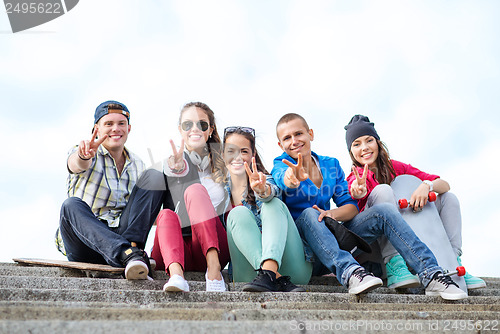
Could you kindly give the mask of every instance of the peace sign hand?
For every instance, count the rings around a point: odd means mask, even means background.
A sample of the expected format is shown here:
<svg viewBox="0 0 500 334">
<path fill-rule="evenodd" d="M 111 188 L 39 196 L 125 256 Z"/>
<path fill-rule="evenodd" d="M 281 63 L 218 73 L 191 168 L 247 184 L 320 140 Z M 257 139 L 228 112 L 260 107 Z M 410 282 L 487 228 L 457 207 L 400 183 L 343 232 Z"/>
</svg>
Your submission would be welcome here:
<svg viewBox="0 0 500 334">
<path fill-rule="evenodd" d="M 181 141 L 180 149 L 178 151 L 177 149 L 173 141 L 174 140 L 169 140 L 172 148 L 173 155 L 170 156 L 167 161 L 168 165 L 171 170 L 182 170 L 185 168 L 184 163 L 183 149 L 184 147 L 184 141 L 182 138 Z"/>
<path fill-rule="evenodd" d="M 284 181 L 286 186 L 290 188 L 297 188 L 301 182 L 309 178 L 309 177 L 303 166 L 303 162 L 301 153 L 299 152 L 296 165 L 289 161 L 285 159 L 281 161 L 290 167 L 286 170 L 285 175 Z"/>
<path fill-rule="evenodd" d="M 246 160 L 244 163 L 245 169 L 249 178 L 249 182 L 250 186 L 251 189 L 262 197 L 264 197 L 266 192 L 266 177 L 263 173 L 258 171 L 256 163 L 255 157 L 252 157 L 252 168 L 251 170 Z"/>
<path fill-rule="evenodd" d="M 94 157 L 95 157 L 98 148 L 104 141 L 108 136 L 109 135 L 105 134 L 100 138 L 96 140 L 97 134 L 97 127 L 95 127 L 93 131 L 92 136 L 90 140 L 85 140 L 81 141 L 78 147 L 78 155 L 84 160 L 88 160 Z"/>
<path fill-rule="evenodd" d="M 351 194 L 353 198 L 358 199 L 362 198 L 366 196 L 367 192 L 366 180 L 368 172 L 368 164 L 366 164 L 363 171 L 363 175 L 361 178 L 356 167 L 354 166 L 353 165 L 352 170 L 356 178 L 357 179 L 353 181 L 351 185 Z"/>
</svg>

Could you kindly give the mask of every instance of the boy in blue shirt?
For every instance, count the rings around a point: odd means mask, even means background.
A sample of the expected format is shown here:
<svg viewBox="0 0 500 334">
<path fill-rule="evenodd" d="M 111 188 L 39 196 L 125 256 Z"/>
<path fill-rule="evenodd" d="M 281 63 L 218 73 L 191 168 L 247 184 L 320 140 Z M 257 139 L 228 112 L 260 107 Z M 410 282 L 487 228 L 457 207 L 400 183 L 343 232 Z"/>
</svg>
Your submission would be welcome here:
<svg viewBox="0 0 500 334">
<path fill-rule="evenodd" d="M 327 216 L 337 221 L 343 221 L 346 227 L 370 243 L 374 241 L 381 235 L 385 235 L 406 261 L 417 273 L 426 290 L 426 295 L 440 295 L 443 299 L 454 300 L 466 298 L 467 294 L 458 287 L 449 276 L 444 275 L 434 256 L 427 246 L 419 240 L 394 206 L 382 204 L 374 206 L 360 213 L 355 201 L 350 196 L 344 174 L 337 159 L 318 155 L 310 149 L 315 134 L 301 115 L 291 113 L 283 116 L 278 122 L 276 129 L 280 147 L 285 152 L 275 159 L 272 175 L 277 184 L 283 191 L 283 200 L 288 207 L 306 247 L 306 256 L 309 261 L 315 260 L 313 275 L 317 275 L 325 272 L 325 268 L 336 274 L 340 283 L 348 288 L 349 293 L 354 294 L 366 293 L 382 285 L 382 281 L 361 267 L 349 252 L 340 249 L 336 239 L 324 223 L 323 218 Z M 330 198 L 334 201 L 338 208 L 330 209 Z"/>
</svg>

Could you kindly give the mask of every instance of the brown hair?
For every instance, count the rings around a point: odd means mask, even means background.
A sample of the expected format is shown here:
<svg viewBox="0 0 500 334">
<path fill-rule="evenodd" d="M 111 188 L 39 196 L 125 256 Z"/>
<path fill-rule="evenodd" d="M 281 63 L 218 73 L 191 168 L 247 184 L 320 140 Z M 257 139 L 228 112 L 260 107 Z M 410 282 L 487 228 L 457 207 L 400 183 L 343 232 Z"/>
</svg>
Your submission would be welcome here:
<svg viewBox="0 0 500 334">
<path fill-rule="evenodd" d="M 276 133 L 279 140 L 278 132 L 277 134 L 277 129 L 281 124 L 290 122 L 291 121 L 296 119 L 300 119 L 303 123 L 307 131 L 309 131 L 309 127 L 307 121 L 301 115 L 294 113 L 287 113 L 280 118 L 276 126 Z"/>
<path fill-rule="evenodd" d="M 389 152 L 385 144 L 380 140 L 375 138 L 378 148 L 379 152 L 377 158 L 375 162 L 376 166 L 376 170 L 372 170 L 374 173 L 377 180 L 381 184 L 390 184 L 393 180 L 397 176 L 390 158 Z M 354 165 L 358 167 L 363 167 L 354 157 L 350 148 L 349 154 Z"/>
<path fill-rule="evenodd" d="M 265 167 L 259 154 L 256 147 L 256 143 L 255 138 L 252 134 L 241 129 L 237 127 L 234 131 L 226 133 L 223 140 L 223 144 L 225 145 L 227 138 L 235 134 L 240 135 L 246 138 L 250 143 L 250 147 L 252 151 L 253 156 L 255 157 L 257 169 L 260 172 L 264 174 L 269 174 Z M 247 191 L 247 195 L 245 199 L 250 205 L 255 205 L 256 201 L 255 199 L 255 195 L 253 191 Z M 249 181 L 247 174 L 247 182 Z M 246 187 L 249 188 L 249 186 Z M 249 190 L 251 189 L 246 189 Z"/>
<path fill-rule="evenodd" d="M 222 158 L 221 146 L 221 140 L 217 131 L 214 112 L 210 108 L 207 104 L 200 102 L 189 102 L 182 107 L 179 119 L 179 124 L 180 124 L 184 111 L 192 107 L 202 109 L 209 119 L 210 126 L 213 131 L 206 143 L 207 145 L 208 153 L 210 157 L 211 170 L 212 178 L 214 182 L 223 184 L 225 182 L 226 174 L 226 169 L 224 161 Z"/>
</svg>

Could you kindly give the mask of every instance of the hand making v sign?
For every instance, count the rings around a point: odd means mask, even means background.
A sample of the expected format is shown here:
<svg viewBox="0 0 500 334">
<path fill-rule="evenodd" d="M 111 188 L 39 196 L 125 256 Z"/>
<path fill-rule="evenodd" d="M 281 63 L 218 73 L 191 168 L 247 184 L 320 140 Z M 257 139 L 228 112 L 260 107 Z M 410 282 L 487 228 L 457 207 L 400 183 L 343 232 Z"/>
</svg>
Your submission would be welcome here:
<svg viewBox="0 0 500 334">
<path fill-rule="evenodd" d="M 303 166 L 303 161 L 301 153 L 299 153 L 297 159 L 297 163 L 296 165 L 289 161 L 285 159 L 281 161 L 290 167 L 285 172 L 284 182 L 287 187 L 292 188 L 297 188 L 301 182 L 309 178 L 308 174 Z"/>
<path fill-rule="evenodd" d="M 178 151 L 172 139 L 170 142 L 172 149 L 173 155 L 171 155 L 168 159 L 168 165 L 171 170 L 180 171 L 185 169 L 184 158 L 183 154 L 184 150 L 184 141 L 182 138 L 181 141 L 180 149 Z"/>
<path fill-rule="evenodd" d="M 256 163 L 255 157 L 252 157 L 252 170 L 245 160 L 244 164 L 249 180 L 249 185 L 252 190 L 257 193 L 260 197 L 265 198 L 267 193 L 267 189 L 266 182 L 267 178 L 263 173 L 258 171 Z"/>
<path fill-rule="evenodd" d="M 99 137 L 96 141 L 97 135 L 97 126 L 96 126 L 93 131 L 92 136 L 90 140 L 83 140 L 80 142 L 78 153 L 79 157 L 83 160 L 88 160 L 94 157 L 95 157 L 98 148 L 104 141 L 108 136 L 109 135 L 105 134 L 100 138 Z"/>
<path fill-rule="evenodd" d="M 363 174 L 361 178 L 359 174 L 356 167 L 354 166 L 353 165 L 352 170 L 356 178 L 357 179 L 353 181 L 351 185 L 351 196 L 356 199 L 359 199 L 365 197 L 367 193 L 366 180 L 368 172 L 368 165 L 367 163 L 364 167 Z"/>
</svg>

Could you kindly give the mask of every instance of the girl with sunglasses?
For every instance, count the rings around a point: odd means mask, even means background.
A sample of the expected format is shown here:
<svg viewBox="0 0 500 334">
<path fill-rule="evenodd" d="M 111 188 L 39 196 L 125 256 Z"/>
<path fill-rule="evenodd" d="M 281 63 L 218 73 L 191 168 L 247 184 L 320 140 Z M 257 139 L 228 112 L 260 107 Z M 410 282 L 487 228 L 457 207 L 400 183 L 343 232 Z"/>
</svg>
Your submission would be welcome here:
<svg viewBox="0 0 500 334">
<path fill-rule="evenodd" d="M 173 153 L 163 165 L 166 183 L 164 207 L 170 207 L 161 211 L 157 218 L 157 227 L 151 257 L 156 261 L 158 270 L 165 269 L 171 279 L 163 286 L 163 291 L 189 291 L 189 286 L 184 277 L 184 271 L 197 271 L 206 272 L 206 291 L 226 291 L 226 286 L 220 270 L 229 262 L 229 253 L 225 228 L 221 222 L 227 200 L 227 195 L 224 189 L 226 171 L 221 152 L 221 141 L 216 128 L 214 112 L 205 104 L 200 102 L 193 102 L 185 105 L 180 112 L 179 129 L 182 139 L 179 151 L 171 139 Z"/>
<path fill-rule="evenodd" d="M 461 218 L 459 202 L 456 196 L 449 192 L 450 187 L 448 183 L 436 175 L 426 173 L 410 165 L 391 159 L 385 145 L 381 140 L 369 118 L 362 115 L 355 115 L 346 127 L 346 140 L 350 156 L 353 163 L 352 172 L 347 178 L 350 192 L 352 197 L 358 200 L 360 212 L 378 203 L 389 202 L 396 205 L 396 201 L 392 189 L 389 185 L 398 175 L 407 174 L 412 175 L 422 180 L 421 184 L 413 193 L 408 203 L 415 209 L 420 209 L 427 203 L 429 192 L 434 191 L 439 194 L 435 203 L 450 243 L 457 256 L 458 263 L 461 265 L 460 257 L 462 253 Z M 419 282 L 418 278 L 409 271 L 405 262 L 401 256 L 384 237 L 379 240 L 383 259 L 386 264 L 387 274 L 387 285 L 391 288 L 411 287 Z M 484 280 L 466 273 L 464 278 L 468 289 L 474 289 L 486 287 Z"/>
<path fill-rule="evenodd" d="M 312 265 L 305 261 L 303 245 L 295 224 L 286 206 L 279 198 L 281 192 L 265 168 L 255 146 L 255 133 L 252 128 L 244 127 L 227 127 L 224 133 L 224 158 L 229 174 L 226 188 L 229 195 L 232 208 L 227 217 L 227 233 L 233 271 L 233 280 L 239 282 L 251 282 L 244 285 L 242 290 L 260 292 L 266 291 L 297 292 L 306 291 L 301 287 L 294 285 L 291 281 L 297 284 L 308 284 L 312 271 Z"/>
</svg>

